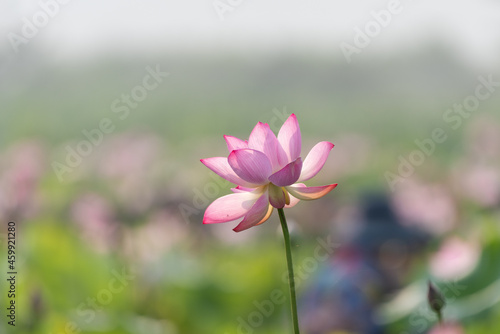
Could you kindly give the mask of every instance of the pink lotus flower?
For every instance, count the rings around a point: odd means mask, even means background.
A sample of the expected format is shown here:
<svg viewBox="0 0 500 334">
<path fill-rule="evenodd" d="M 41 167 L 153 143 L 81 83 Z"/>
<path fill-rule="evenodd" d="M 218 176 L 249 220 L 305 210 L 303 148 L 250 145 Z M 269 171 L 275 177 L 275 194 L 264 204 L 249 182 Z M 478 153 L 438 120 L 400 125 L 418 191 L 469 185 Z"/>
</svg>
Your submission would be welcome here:
<svg viewBox="0 0 500 334">
<path fill-rule="evenodd" d="M 325 195 L 335 188 L 337 184 L 313 187 L 308 187 L 302 183 L 295 183 L 308 180 L 315 176 L 324 165 L 330 152 L 334 145 L 328 141 L 320 142 L 314 146 L 304 160 L 300 157 L 301 151 L 301 135 L 299 125 L 296 117 L 293 113 L 285 122 L 276 137 L 268 125 L 260 122 L 256 125 L 251 133 L 248 142 L 231 136 L 224 136 L 230 153 L 228 157 L 216 157 L 200 160 L 203 164 L 223 178 L 238 186 L 232 189 L 234 193 L 222 197 L 216 200 L 205 210 L 203 224 L 220 223 L 235 221 L 239 222 L 234 231 L 239 232 L 263 223 L 269 218 L 274 208 L 292 207 L 301 200 L 310 200 L 317 199 Z"/>
</svg>

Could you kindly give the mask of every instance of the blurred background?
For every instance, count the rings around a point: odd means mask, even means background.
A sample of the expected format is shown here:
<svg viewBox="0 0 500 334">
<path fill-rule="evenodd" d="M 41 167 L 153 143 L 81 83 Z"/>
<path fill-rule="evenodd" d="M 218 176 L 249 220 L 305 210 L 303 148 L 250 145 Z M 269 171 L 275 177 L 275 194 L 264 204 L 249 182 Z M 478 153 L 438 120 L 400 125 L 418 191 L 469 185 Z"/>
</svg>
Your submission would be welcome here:
<svg viewBox="0 0 500 334">
<path fill-rule="evenodd" d="M 500 321 L 500 3 L 491 0 L 429 1 L 298 1 L 192 0 L 188 1 L 4 0 L 0 6 L 0 247 L 1 268 L 7 278 L 7 222 L 16 221 L 17 311 L 16 327 L 9 326 L 3 312 L 0 333 L 72 333 L 181 334 L 290 333 L 283 244 L 276 212 L 266 224 L 235 234 L 230 224 L 202 225 L 203 212 L 210 202 L 230 191 L 231 186 L 203 166 L 198 159 L 228 154 L 222 135 L 230 135 L 246 139 L 257 122 L 268 122 L 275 133 L 291 113 L 297 114 L 303 135 L 303 158 L 316 142 L 326 140 L 336 144 L 324 168 L 308 185 L 339 183 L 339 187 L 322 199 L 287 210 L 293 241 L 303 333 L 427 333 L 437 322 L 426 303 L 427 279 L 434 281 L 448 300 L 443 317 L 459 325 L 453 333 L 499 333 Z M 7 280 L 1 282 L 2 310 L 9 303 Z"/>
</svg>

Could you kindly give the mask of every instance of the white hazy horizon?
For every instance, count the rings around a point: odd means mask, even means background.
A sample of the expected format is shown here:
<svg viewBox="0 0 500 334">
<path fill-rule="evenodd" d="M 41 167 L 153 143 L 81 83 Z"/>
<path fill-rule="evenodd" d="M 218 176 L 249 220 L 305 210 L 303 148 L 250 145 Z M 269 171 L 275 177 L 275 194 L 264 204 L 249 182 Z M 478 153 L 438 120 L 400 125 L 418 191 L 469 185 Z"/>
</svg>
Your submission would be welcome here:
<svg viewBox="0 0 500 334">
<path fill-rule="evenodd" d="M 354 27 L 364 28 L 366 23 L 374 19 L 371 13 L 387 9 L 391 1 L 367 0 L 347 2 L 343 1 L 320 0 L 313 2 L 294 0 L 276 0 L 271 2 L 262 0 L 193 0 L 175 1 L 147 0 L 110 0 L 106 1 L 90 0 L 66 0 L 68 4 L 60 4 L 54 16 L 24 45 L 20 45 L 18 54 L 27 48 L 40 49 L 56 59 L 67 60 L 94 57 L 111 50 L 126 52 L 150 53 L 185 49 L 192 50 L 210 50 L 215 53 L 233 50 L 245 52 L 258 51 L 270 51 L 282 48 L 292 48 L 313 52 L 318 51 L 332 57 L 343 57 L 340 47 L 341 42 L 353 44 L 355 34 Z M 400 0 L 400 13 L 392 16 L 390 23 L 373 38 L 366 51 L 386 53 L 417 50 L 426 41 L 438 39 L 449 49 L 465 62 L 488 68 L 497 68 L 500 54 L 500 2 L 492 0 L 443 0 L 438 2 L 429 0 Z M 42 10 L 41 3 L 48 4 L 57 0 L 38 0 L 34 1 L 4 0 L 0 6 L 0 33 L 3 37 L 0 43 L 0 53 L 17 57 L 9 39 L 12 34 L 22 36 L 23 18 L 33 21 L 33 16 Z M 232 8 L 223 14 L 223 20 L 213 3 L 226 4 L 226 8 Z M 363 57 L 364 49 L 361 54 L 352 57 Z"/>
</svg>

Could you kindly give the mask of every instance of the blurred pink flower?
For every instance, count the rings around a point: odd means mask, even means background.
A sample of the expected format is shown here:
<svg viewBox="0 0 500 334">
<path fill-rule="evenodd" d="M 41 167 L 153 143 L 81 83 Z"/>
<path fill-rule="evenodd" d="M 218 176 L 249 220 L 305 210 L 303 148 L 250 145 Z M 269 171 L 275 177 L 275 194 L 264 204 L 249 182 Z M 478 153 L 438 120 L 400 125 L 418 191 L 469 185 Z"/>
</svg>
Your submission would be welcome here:
<svg viewBox="0 0 500 334">
<path fill-rule="evenodd" d="M 73 204 L 71 208 L 71 218 L 80 229 L 82 238 L 86 241 L 97 251 L 103 253 L 109 252 L 113 247 L 119 234 L 117 233 L 118 224 L 114 219 L 113 209 L 107 200 L 98 194 L 88 193 L 79 197 Z"/>
<path fill-rule="evenodd" d="M 467 198 L 484 207 L 491 207 L 500 203 L 500 174 L 497 168 L 478 164 L 460 168 L 455 172 L 456 188 L 457 193 Z"/>
<path fill-rule="evenodd" d="M 309 187 L 297 182 L 309 180 L 321 170 L 326 161 L 330 151 L 335 146 L 331 143 L 324 141 L 317 144 L 313 147 L 303 162 L 300 156 L 302 143 L 300 128 L 296 117 L 293 113 L 285 122 L 276 137 L 268 125 L 260 122 L 256 125 L 251 133 L 248 142 L 231 136 L 224 136 L 230 153 L 228 157 L 217 157 L 200 160 L 203 164 L 220 176 L 238 186 L 232 189 L 234 193 L 217 199 L 206 209 L 203 224 L 220 223 L 235 221 L 239 222 L 234 231 L 239 232 L 260 224 L 266 221 L 270 216 L 274 208 L 292 207 L 300 200 L 311 200 L 319 198 L 325 195 L 335 188 L 337 184 L 315 187 Z"/>
<path fill-rule="evenodd" d="M 461 326 L 457 324 L 453 323 L 445 323 L 447 324 L 437 325 L 432 328 L 429 334 L 465 334 L 465 332 Z"/>
<path fill-rule="evenodd" d="M 159 189 L 159 174 L 163 167 L 160 159 L 163 148 L 160 140 L 154 134 L 139 132 L 131 132 L 117 135 L 109 138 L 101 147 L 93 162 L 95 166 L 97 174 L 102 177 L 103 181 L 112 187 L 114 194 L 119 205 L 124 207 L 126 212 L 136 214 L 143 214 L 151 208 L 155 200 L 156 190 Z"/>
<path fill-rule="evenodd" d="M 438 278 L 444 280 L 455 280 L 463 278 L 473 271 L 478 263 L 480 254 L 479 247 L 476 245 L 465 242 L 456 237 L 452 237 L 445 240 L 436 254 L 430 259 L 430 269 L 432 274 Z"/>
<path fill-rule="evenodd" d="M 468 148 L 468 155 L 475 161 L 480 161 L 484 160 L 489 161 L 494 161 L 500 159 L 500 124 L 492 117 L 483 115 L 473 122 L 467 130 L 467 137 L 466 141 Z"/>
<path fill-rule="evenodd" d="M 393 200 L 395 209 L 402 219 L 402 222 L 407 225 L 414 225 L 419 227 L 428 232 L 439 235 L 451 230 L 457 222 L 457 213 L 456 204 L 448 189 L 444 186 L 439 184 L 427 184 L 411 180 L 407 180 L 395 194 Z"/>
<path fill-rule="evenodd" d="M 127 180 L 127 182 L 133 182 L 138 179 L 144 182 L 144 174 L 145 170 L 151 173 L 151 166 L 157 162 L 159 154 L 163 149 L 160 139 L 153 134 L 140 132 L 128 132 L 110 137 L 102 147 L 96 160 L 96 164 L 97 172 L 106 179 L 121 180 Z"/>
<path fill-rule="evenodd" d="M 363 134 L 353 133 L 346 133 L 339 136 L 335 139 L 337 146 L 335 153 L 335 164 L 327 168 L 338 177 L 341 175 L 349 175 L 358 174 L 370 168 L 370 161 L 372 161 L 372 155 L 377 149 L 375 139 Z"/>
<path fill-rule="evenodd" d="M 12 220 L 14 215 L 19 215 L 24 218 L 31 215 L 33 210 L 37 206 L 36 189 L 45 168 L 45 151 L 40 143 L 33 141 L 28 141 L 15 144 L 8 149 L 2 156 L 0 163 L 0 216 L 8 216 Z"/>
<path fill-rule="evenodd" d="M 152 212 L 148 218 L 147 223 L 131 228 L 123 230 L 123 252 L 127 259 L 140 263 L 146 263 L 153 262 L 158 260 L 171 249 L 177 245 L 184 245 L 188 244 L 188 231 L 182 220 L 176 215 L 168 210 L 163 209 L 159 209 Z"/>
</svg>

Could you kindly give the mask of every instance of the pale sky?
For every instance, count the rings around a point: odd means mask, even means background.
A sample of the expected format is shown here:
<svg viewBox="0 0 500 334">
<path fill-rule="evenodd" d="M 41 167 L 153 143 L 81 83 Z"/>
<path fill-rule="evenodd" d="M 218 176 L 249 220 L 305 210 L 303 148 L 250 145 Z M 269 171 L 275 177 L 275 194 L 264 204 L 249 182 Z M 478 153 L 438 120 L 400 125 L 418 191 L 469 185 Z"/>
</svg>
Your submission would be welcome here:
<svg viewBox="0 0 500 334">
<path fill-rule="evenodd" d="M 72 0 L 61 6 L 42 29 L 21 48 L 42 48 L 57 58 L 66 59 L 92 56 L 112 48 L 127 52 L 169 51 L 188 48 L 193 49 L 203 48 L 222 53 L 228 48 L 247 52 L 259 50 L 268 51 L 283 47 L 290 47 L 305 51 L 316 49 L 334 57 L 343 57 L 339 46 L 341 42 L 353 43 L 355 26 L 362 29 L 372 19 L 371 12 L 386 9 L 391 1 L 368 0 L 352 1 L 319 0 L 315 1 L 295 0 L 221 0 L 217 3 L 233 4 L 221 20 L 213 4 L 217 2 L 212 0 Z M 466 61 L 491 67 L 497 67 L 500 56 L 500 0 L 400 0 L 400 14 L 392 15 L 390 23 L 375 37 L 367 48 L 374 52 L 392 52 L 417 48 L 432 37 L 441 37 L 451 49 Z M 57 0 L 2 0 L 0 7 L 0 34 L 4 36 L 0 43 L 0 51 L 14 53 L 9 41 L 9 33 L 21 34 L 24 17 L 31 20 L 41 9 L 40 3 L 49 3 Z"/>
</svg>

